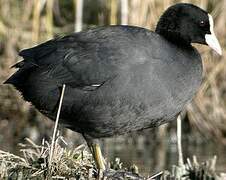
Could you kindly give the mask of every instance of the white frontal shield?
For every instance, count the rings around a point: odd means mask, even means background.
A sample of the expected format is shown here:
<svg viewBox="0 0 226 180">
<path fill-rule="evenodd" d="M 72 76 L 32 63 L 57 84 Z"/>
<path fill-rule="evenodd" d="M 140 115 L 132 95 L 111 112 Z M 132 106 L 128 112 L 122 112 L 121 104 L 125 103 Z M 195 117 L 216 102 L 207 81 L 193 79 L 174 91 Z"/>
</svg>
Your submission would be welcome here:
<svg viewBox="0 0 226 180">
<path fill-rule="evenodd" d="M 222 55 L 222 50 L 220 45 L 215 35 L 213 27 L 214 27 L 213 19 L 211 15 L 209 14 L 207 15 L 209 16 L 210 30 L 211 34 L 206 34 L 205 37 L 206 42 L 210 48 L 211 47 L 214 50 L 220 55 Z"/>
</svg>

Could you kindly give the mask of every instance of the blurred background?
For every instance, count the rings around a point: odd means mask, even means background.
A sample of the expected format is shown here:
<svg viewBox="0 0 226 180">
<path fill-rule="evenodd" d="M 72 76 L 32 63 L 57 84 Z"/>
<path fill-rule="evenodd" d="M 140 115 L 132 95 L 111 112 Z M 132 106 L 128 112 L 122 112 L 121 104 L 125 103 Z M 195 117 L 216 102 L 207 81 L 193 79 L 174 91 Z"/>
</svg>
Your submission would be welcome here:
<svg viewBox="0 0 226 180">
<path fill-rule="evenodd" d="M 94 27 L 115 24 L 126 24 L 144 27 L 149 29 L 154 30 L 157 22 L 163 11 L 169 6 L 178 2 L 187 2 L 195 4 L 208 11 L 214 17 L 215 25 L 215 32 L 223 49 L 223 56 L 220 57 L 211 51 L 210 48 L 196 45 L 202 55 L 204 67 L 203 83 L 195 98 L 187 107 L 183 117 L 182 132 L 182 142 L 184 153 L 184 157 L 191 157 L 196 154 L 200 161 L 210 158 L 214 155 L 218 155 L 217 171 L 225 171 L 226 167 L 226 63 L 225 55 L 226 45 L 226 0 L 189 0 L 185 1 L 167 0 L 54 0 L 0 0 L 0 113 L 0 150 L 9 151 L 13 153 L 20 154 L 18 150 L 18 143 L 23 143 L 27 136 L 39 145 L 44 137 L 48 141 L 52 135 L 53 128 L 53 122 L 49 120 L 34 109 L 30 104 L 25 102 L 17 91 L 12 86 L 6 85 L 1 85 L 3 81 L 12 74 L 15 70 L 9 67 L 21 59 L 18 55 L 19 50 L 34 46 L 51 38 Z M 172 123 L 164 125 L 157 129 L 152 129 L 114 138 L 101 140 L 104 150 L 104 154 L 108 157 L 108 161 L 112 161 L 116 157 L 120 157 L 125 166 L 137 165 L 142 173 L 146 174 L 169 168 L 173 164 L 177 164 L 176 133 L 176 121 Z M 76 133 L 61 127 L 61 133 L 65 138 L 70 148 L 84 142 L 80 135 Z"/>
</svg>

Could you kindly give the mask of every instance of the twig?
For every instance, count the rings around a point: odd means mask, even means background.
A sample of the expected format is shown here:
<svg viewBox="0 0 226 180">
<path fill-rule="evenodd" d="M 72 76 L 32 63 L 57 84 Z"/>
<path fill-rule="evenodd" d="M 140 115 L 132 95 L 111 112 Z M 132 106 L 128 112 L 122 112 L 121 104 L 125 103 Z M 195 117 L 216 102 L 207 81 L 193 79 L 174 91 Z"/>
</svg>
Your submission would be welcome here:
<svg viewBox="0 0 226 180">
<path fill-rule="evenodd" d="M 160 172 L 159 172 L 153 175 L 146 180 L 153 180 L 158 178 L 162 176 L 164 172 L 162 171 Z"/>
<path fill-rule="evenodd" d="M 128 0 L 121 0 L 121 24 L 123 25 L 127 25 L 128 23 Z"/>
<path fill-rule="evenodd" d="M 75 15 L 76 19 L 75 17 L 75 22 L 74 29 L 75 27 L 75 32 L 78 32 L 82 30 L 82 26 L 83 12 L 83 0 L 74 0 L 75 8 L 76 10 Z"/>
<path fill-rule="evenodd" d="M 113 0 L 111 0 L 110 3 L 110 24 L 112 25 L 116 25 L 117 23 L 117 4 L 118 6 L 117 1 Z"/>
<path fill-rule="evenodd" d="M 63 85 L 61 95 L 58 109 L 56 119 L 53 133 L 51 146 L 50 153 L 49 163 L 49 167 L 51 167 L 52 163 L 53 156 L 55 147 L 55 142 L 57 129 L 60 115 L 62 105 L 65 89 L 66 85 L 64 83 Z"/>
<path fill-rule="evenodd" d="M 183 166 L 184 165 L 183 158 L 182 148 L 181 137 L 181 133 L 182 135 L 181 130 L 181 116 L 179 115 L 177 119 L 177 141 L 178 155 L 178 163 L 179 167 Z"/>
<path fill-rule="evenodd" d="M 33 14 L 32 30 L 32 40 L 33 42 L 37 42 L 38 41 L 39 33 L 40 16 L 41 6 L 41 1 L 39 0 L 35 0 Z"/>
<path fill-rule="evenodd" d="M 47 36 L 48 38 L 52 38 L 53 34 L 53 7 L 54 1 L 52 0 L 47 0 L 46 5 L 46 14 L 47 12 L 46 17 L 46 24 Z"/>
</svg>

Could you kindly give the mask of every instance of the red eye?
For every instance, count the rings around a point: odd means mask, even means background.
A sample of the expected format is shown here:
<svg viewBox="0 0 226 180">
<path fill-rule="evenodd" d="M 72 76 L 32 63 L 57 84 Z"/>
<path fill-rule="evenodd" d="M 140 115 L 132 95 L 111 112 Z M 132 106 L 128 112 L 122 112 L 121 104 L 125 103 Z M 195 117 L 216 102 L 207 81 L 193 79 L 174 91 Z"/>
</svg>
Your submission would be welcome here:
<svg viewBox="0 0 226 180">
<path fill-rule="evenodd" d="M 204 27 L 206 25 L 204 21 L 200 21 L 199 23 L 200 27 Z"/>
</svg>

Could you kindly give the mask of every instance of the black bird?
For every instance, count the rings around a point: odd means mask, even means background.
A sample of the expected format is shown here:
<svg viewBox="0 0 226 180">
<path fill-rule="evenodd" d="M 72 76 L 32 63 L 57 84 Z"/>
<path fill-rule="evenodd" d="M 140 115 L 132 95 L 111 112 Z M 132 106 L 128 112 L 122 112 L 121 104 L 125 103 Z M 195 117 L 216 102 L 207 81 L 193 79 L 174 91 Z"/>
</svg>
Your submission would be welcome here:
<svg viewBox="0 0 226 180">
<path fill-rule="evenodd" d="M 54 39 L 29 49 L 22 50 L 19 54 L 24 60 L 12 66 L 18 69 L 5 83 L 14 85 L 22 94 L 25 100 L 31 102 L 38 110 L 51 119 L 55 119 L 57 109 L 63 84 L 65 84 L 66 88 L 60 118 L 60 122 L 74 131 L 81 133 L 87 141 L 98 167 L 103 170 L 105 168 L 97 138 L 107 137 L 158 126 L 164 123 L 174 120 L 192 98 L 199 87 L 202 79 L 202 62 L 200 54 L 190 43 L 198 43 L 211 46 L 218 54 L 222 54 L 221 49 L 213 31 L 213 19 L 207 12 L 191 4 L 181 3 L 169 7 L 162 15 L 157 25 L 155 32 L 139 27 L 118 25 L 114 26 L 99 27 L 85 31 Z"/>
</svg>

